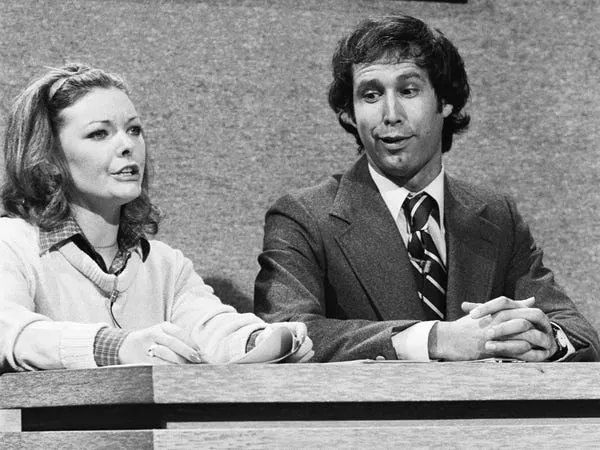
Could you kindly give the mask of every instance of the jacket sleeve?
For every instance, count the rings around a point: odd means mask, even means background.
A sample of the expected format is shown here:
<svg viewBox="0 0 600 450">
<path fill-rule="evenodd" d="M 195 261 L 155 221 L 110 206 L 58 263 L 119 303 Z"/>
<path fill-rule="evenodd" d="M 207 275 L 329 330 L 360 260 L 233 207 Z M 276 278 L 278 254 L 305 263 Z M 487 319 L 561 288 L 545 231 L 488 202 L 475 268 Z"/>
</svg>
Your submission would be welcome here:
<svg viewBox="0 0 600 450">
<path fill-rule="evenodd" d="M 256 279 L 254 304 L 255 312 L 268 322 L 281 321 L 300 321 L 307 325 L 309 336 L 313 339 L 315 354 L 313 361 L 317 362 L 362 359 L 374 359 L 379 356 L 389 360 L 397 358 L 391 339 L 393 334 L 415 324 L 415 320 L 384 321 L 343 318 L 332 313 L 334 298 L 338 293 L 328 280 L 328 256 L 324 242 L 324 231 L 305 204 L 289 195 L 278 200 L 266 215 L 263 251 L 259 257 L 260 271 Z"/>
<path fill-rule="evenodd" d="M 575 348 L 575 353 L 569 356 L 565 361 L 596 361 L 600 359 L 598 335 L 593 327 L 577 309 L 573 302 L 556 282 L 552 271 L 545 267 L 543 263 L 543 251 L 536 245 L 528 227 L 520 215 L 514 202 L 511 198 L 507 198 L 507 203 L 512 219 L 515 239 L 512 250 L 512 256 L 510 260 L 505 279 L 505 288 L 509 297 L 514 298 L 525 298 L 535 296 L 535 307 L 539 308 L 548 316 L 549 320 L 559 325 L 564 331 Z"/>
</svg>

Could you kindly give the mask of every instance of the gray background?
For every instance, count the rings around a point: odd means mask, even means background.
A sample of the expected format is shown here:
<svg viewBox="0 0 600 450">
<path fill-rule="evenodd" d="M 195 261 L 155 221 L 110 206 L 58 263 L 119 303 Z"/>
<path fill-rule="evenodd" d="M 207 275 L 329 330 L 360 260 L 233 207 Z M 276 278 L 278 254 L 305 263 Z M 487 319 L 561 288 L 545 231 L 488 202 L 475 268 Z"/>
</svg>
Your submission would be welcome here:
<svg viewBox="0 0 600 450">
<path fill-rule="evenodd" d="M 456 43 L 465 60 L 474 96 L 468 108 L 473 118 L 470 131 L 458 139 L 444 161 L 449 172 L 470 181 L 488 184 L 514 195 L 539 244 L 547 251 L 545 261 L 595 327 L 600 328 L 596 291 L 600 285 L 600 240 L 597 181 L 600 170 L 599 154 L 600 130 L 600 8 L 594 0 L 471 0 L 466 4 L 430 2 L 326 0 L 170 1 L 40 1 L 2 0 L 0 11 L 0 126 L 15 95 L 46 66 L 57 66 L 67 61 L 81 61 L 123 74 L 130 84 L 133 99 L 143 119 L 156 173 L 153 183 L 153 197 L 167 215 L 158 237 L 185 252 L 205 279 L 214 286 L 224 301 L 249 311 L 266 208 L 278 197 L 289 190 L 318 182 L 331 173 L 346 169 L 356 157 L 354 140 L 340 128 L 325 99 L 330 78 L 330 60 L 336 41 L 365 16 L 401 12 L 415 15 L 441 29 Z"/>
</svg>

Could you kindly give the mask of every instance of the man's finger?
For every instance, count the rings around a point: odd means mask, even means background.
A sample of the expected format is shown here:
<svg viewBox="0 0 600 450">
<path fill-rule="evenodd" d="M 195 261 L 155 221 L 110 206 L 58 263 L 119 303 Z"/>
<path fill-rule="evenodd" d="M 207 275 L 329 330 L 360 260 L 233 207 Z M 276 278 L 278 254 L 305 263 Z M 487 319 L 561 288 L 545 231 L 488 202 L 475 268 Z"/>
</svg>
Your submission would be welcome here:
<svg viewBox="0 0 600 450">
<path fill-rule="evenodd" d="M 462 311 L 468 314 L 471 311 L 477 307 L 481 305 L 481 303 L 466 302 L 462 302 L 461 307 Z"/>
<path fill-rule="evenodd" d="M 550 322 L 544 312 L 537 308 L 517 308 L 513 309 L 505 309 L 491 316 L 494 327 L 500 326 L 500 324 L 516 320 L 524 320 L 529 322 L 534 327 L 548 334 L 552 334 L 552 330 Z"/>
<path fill-rule="evenodd" d="M 532 345 L 528 341 L 517 339 L 510 339 L 512 340 L 496 341 L 489 341 L 485 343 L 484 348 L 486 351 L 495 356 L 511 357 L 516 358 L 532 349 Z"/>
<path fill-rule="evenodd" d="M 534 327 L 532 323 L 526 319 L 520 317 L 518 318 L 512 319 L 490 327 L 486 332 L 486 338 L 489 340 L 500 340 L 508 338 L 511 336 L 522 333 Z"/>
<path fill-rule="evenodd" d="M 532 307 L 535 302 L 534 296 L 524 300 L 513 300 L 507 297 L 502 296 L 488 301 L 487 303 L 480 304 L 469 312 L 471 318 L 476 319 L 480 318 L 484 316 L 497 313 L 503 310 L 509 309 L 528 308 Z"/>
<path fill-rule="evenodd" d="M 537 329 L 531 329 L 524 332 L 516 334 L 506 338 L 505 340 L 510 340 L 514 339 L 523 340 L 529 342 L 533 348 L 551 350 L 553 343 L 553 336 L 550 336 Z M 499 341 L 503 339 L 497 338 L 495 340 Z"/>
<path fill-rule="evenodd" d="M 525 361 L 533 362 L 537 362 L 546 361 L 550 355 L 550 351 L 543 349 L 532 349 L 518 356 L 518 359 Z"/>
<path fill-rule="evenodd" d="M 489 353 L 497 357 L 500 356 L 514 358 L 525 361 L 535 362 L 544 361 L 548 358 L 550 351 L 543 348 L 534 348 L 526 341 L 516 339 L 514 340 L 486 342 L 485 346 L 485 350 Z"/>
</svg>

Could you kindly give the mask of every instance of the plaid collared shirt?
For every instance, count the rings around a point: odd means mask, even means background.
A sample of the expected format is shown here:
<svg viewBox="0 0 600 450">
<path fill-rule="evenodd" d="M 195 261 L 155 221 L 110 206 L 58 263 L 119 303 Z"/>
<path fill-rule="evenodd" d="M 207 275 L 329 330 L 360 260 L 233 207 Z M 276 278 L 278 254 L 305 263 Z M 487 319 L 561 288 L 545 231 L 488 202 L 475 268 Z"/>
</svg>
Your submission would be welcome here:
<svg viewBox="0 0 600 450">
<path fill-rule="evenodd" d="M 120 227 L 117 240 L 118 244 L 118 251 L 109 268 L 107 268 L 102 257 L 96 252 L 83 233 L 81 229 L 73 217 L 69 215 L 69 218 L 60 225 L 51 230 L 47 231 L 40 229 L 39 240 L 40 255 L 58 248 L 68 242 L 73 241 L 80 249 L 91 257 L 106 273 L 115 274 L 119 274 L 125 267 L 130 256 L 133 251 L 140 251 L 143 261 L 145 261 L 151 248 L 143 233 L 137 232 L 127 227 Z"/>
<path fill-rule="evenodd" d="M 48 231 L 40 229 L 39 238 L 40 255 L 57 249 L 68 242 L 72 241 L 84 252 L 90 256 L 100 267 L 105 272 L 117 275 L 123 271 L 132 252 L 137 251 L 141 253 L 142 260 L 145 261 L 150 250 L 150 245 L 144 235 L 126 227 L 120 227 L 117 238 L 118 246 L 118 251 L 108 270 L 103 259 L 89 242 L 74 218 L 70 216 L 67 220 L 57 227 Z M 118 353 L 122 343 L 129 332 L 118 328 L 104 327 L 97 333 L 94 343 L 94 358 L 98 366 L 115 365 L 119 363 Z"/>
</svg>

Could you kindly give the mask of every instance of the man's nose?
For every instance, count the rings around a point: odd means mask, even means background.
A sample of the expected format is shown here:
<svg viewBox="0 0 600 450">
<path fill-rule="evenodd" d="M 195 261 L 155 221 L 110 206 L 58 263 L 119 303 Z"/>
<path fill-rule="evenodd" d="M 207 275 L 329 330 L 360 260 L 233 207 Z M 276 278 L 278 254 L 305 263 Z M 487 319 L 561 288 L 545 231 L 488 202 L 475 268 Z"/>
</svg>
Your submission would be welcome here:
<svg viewBox="0 0 600 450">
<path fill-rule="evenodd" d="M 390 93 L 385 96 L 383 118 L 385 124 L 389 125 L 404 121 L 405 116 L 405 112 L 403 107 L 401 103 L 398 98 L 398 96 Z"/>
</svg>

